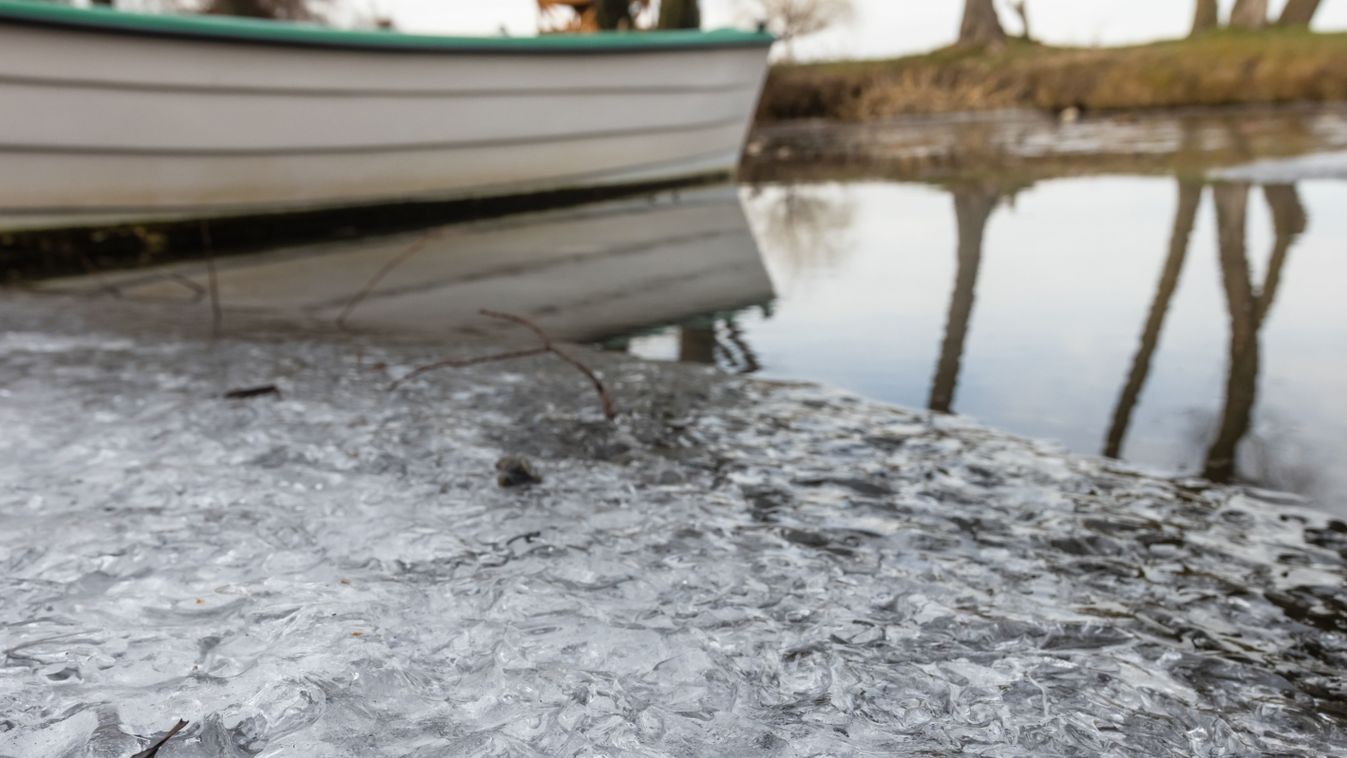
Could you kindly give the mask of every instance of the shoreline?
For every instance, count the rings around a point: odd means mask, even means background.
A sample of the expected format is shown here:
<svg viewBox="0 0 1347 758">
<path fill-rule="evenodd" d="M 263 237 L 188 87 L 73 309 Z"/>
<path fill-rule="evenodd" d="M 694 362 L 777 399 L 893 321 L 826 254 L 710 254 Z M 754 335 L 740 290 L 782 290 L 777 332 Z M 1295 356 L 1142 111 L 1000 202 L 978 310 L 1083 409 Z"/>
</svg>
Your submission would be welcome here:
<svg viewBox="0 0 1347 758">
<path fill-rule="evenodd" d="M 43 755 L 43 747 L 109 739 L 133 751 L 179 716 L 192 722 L 175 740 L 187 751 L 217 745 L 324 755 L 566 753 L 579 746 L 664 756 L 728 748 L 734 754 L 943 752 L 989 748 L 999 755 L 1081 751 L 1161 756 L 1213 751 L 1316 755 L 1347 744 L 1346 525 L 1300 503 L 1268 493 L 1154 476 L 989 429 L 963 418 L 910 411 L 812 385 L 773 383 L 578 349 L 605 376 L 620 416 L 607 424 L 582 376 L 544 358 L 430 374 L 391 394 L 377 365 L 397 374 L 435 354 L 490 347 L 476 342 L 398 344 L 259 328 L 239 319 L 213 340 L 204 312 L 17 292 L 0 304 L 4 424 L 18 444 L 0 471 L 0 554 L 10 558 L 0 615 L 11 672 L 0 686 L 0 754 Z M 497 488 L 493 463 L 501 455 L 528 455 L 544 482 L 524 490 Z M 227 389 L 275 381 L 284 396 L 230 402 Z"/>
<path fill-rule="evenodd" d="M 776 65 L 771 69 L 758 110 L 758 124 L 815 118 L 854 122 L 874 121 L 901 115 L 1025 108 L 1053 114 L 1141 112 L 1186 107 L 1347 101 L 1347 33 L 1319 33 L 1290 29 L 1270 29 L 1254 33 L 1228 30 L 1134 46 L 1099 48 L 1057 48 L 1015 39 L 996 50 L 953 47 L 895 59 Z"/>
<path fill-rule="evenodd" d="M 764 124 L 753 129 L 740 171 L 740 182 L 883 178 L 934 182 L 993 179 L 1029 182 L 1057 177 L 1100 174 L 1171 174 L 1198 180 L 1214 171 L 1257 161 L 1347 149 L 1347 103 L 1302 103 L 1298 104 L 1198 107 L 1086 116 L 1070 122 L 1030 109 L 903 115 L 879 121 L 857 123 L 820 119 Z"/>
</svg>

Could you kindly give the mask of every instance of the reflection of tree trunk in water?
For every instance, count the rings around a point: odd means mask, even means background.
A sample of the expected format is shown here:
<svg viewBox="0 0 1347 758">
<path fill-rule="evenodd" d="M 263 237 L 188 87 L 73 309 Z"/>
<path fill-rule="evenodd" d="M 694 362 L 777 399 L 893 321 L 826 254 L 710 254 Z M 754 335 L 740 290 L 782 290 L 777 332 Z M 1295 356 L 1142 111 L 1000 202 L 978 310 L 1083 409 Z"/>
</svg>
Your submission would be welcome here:
<svg viewBox="0 0 1347 758">
<path fill-rule="evenodd" d="M 1215 482 L 1229 482 L 1236 478 L 1238 444 L 1248 431 L 1256 398 L 1260 357 L 1259 334 L 1275 297 L 1289 250 L 1295 239 L 1306 227 L 1307 220 L 1294 185 L 1273 185 L 1265 188 L 1265 196 L 1272 211 L 1275 234 L 1274 246 L 1263 286 L 1256 296 L 1251 285 L 1244 238 L 1248 186 L 1244 184 L 1218 185 L 1216 192 L 1222 273 L 1231 315 L 1231 354 L 1225 406 L 1220 427 L 1208 452 L 1204 476 Z"/>
<path fill-rule="evenodd" d="M 1245 234 L 1249 185 L 1241 183 L 1217 185 L 1214 189 L 1218 229 L 1219 259 L 1230 318 L 1230 358 L 1225 403 L 1218 432 L 1207 453 L 1204 476 L 1214 482 L 1228 482 L 1234 479 L 1238 443 L 1247 432 L 1256 395 L 1256 380 L 1258 369 L 1258 352 L 1255 304 L 1245 246 Z"/>
<path fill-rule="evenodd" d="M 1119 398 L 1107 437 L 1104 453 L 1105 457 L 1116 458 L 1120 456 L 1132 414 L 1145 383 L 1171 301 L 1176 289 L 1187 251 L 1202 193 L 1202 185 L 1180 181 L 1178 206 L 1169 245 L 1169 251 L 1149 313 L 1128 379 Z"/>
<path fill-rule="evenodd" d="M 983 187 L 964 186 L 953 189 L 958 232 L 957 273 L 938 365 L 928 404 L 929 409 L 943 413 L 951 412 L 961 364 L 961 360 L 974 302 L 986 224 L 999 198 L 999 192 Z"/>
<path fill-rule="evenodd" d="M 684 362 L 715 365 L 716 331 L 713 322 L 706 325 L 680 327 L 679 360 Z"/>
<path fill-rule="evenodd" d="M 1247 431 L 1256 393 L 1254 389 L 1258 365 L 1254 302 L 1245 247 L 1245 236 L 1248 184 L 1222 184 L 1214 188 L 1218 225 L 1219 258 L 1231 323 L 1230 359 L 1225 403 L 1218 432 L 1207 453 L 1204 476 L 1215 482 L 1229 482 L 1234 478 L 1236 453 L 1239 442 Z"/>
<path fill-rule="evenodd" d="M 1265 281 L 1256 304 L 1256 321 L 1260 329 L 1274 299 L 1286 258 L 1294 241 L 1307 227 L 1307 216 L 1301 203 L 1295 185 L 1265 185 L 1264 190 L 1265 198 L 1271 210 L 1275 234 L 1274 246 L 1269 262 Z"/>
</svg>

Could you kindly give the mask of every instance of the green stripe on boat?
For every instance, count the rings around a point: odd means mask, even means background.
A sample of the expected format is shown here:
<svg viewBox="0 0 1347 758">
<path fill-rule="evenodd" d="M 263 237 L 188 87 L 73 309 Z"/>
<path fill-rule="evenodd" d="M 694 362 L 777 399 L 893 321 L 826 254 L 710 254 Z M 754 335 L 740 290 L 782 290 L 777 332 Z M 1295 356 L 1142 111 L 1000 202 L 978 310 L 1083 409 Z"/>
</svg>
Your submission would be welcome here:
<svg viewBox="0 0 1347 758">
<path fill-rule="evenodd" d="M 134 13 L 99 7 L 83 8 L 24 0 L 0 0 L 0 23 L 23 23 L 93 31 L 187 38 L 199 40 L 307 46 L 320 48 L 359 49 L 392 52 L 443 52 L 529 54 L 556 54 L 658 51 L 692 49 L 770 46 L 774 38 L 766 33 L 725 29 L 705 32 L 689 31 L 610 32 L 594 34 L 562 34 L 533 37 L 463 37 L 407 34 L 389 31 L 336 29 L 310 24 L 215 16 Z"/>
</svg>

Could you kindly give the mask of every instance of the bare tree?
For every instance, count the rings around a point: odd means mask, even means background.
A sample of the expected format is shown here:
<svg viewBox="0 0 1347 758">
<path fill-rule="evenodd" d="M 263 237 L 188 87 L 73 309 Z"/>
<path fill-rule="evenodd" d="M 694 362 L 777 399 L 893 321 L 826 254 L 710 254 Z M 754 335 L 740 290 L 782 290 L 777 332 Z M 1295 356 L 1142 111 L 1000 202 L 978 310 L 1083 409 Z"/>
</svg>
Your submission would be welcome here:
<svg viewBox="0 0 1347 758">
<path fill-rule="evenodd" d="M 1006 41 L 1006 35 L 999 18 L 993 0 L 965 0 L 965 7 L 958 40 L 959 46 L 994 47 L 1004 45 Z"/>
<path fill-rule="evenodd" d="M 1277 22 L 1278 26 L 1295 27 L 1309 27 L 1321 4 L 1321 0 L 1288 0 L 1282 14 Z"/>
<path fill-rule="evenodd" d="M 854 9 L 851 0 L 747 0 L 746 11 L 753 19 L 766 25 L 782 44 L 786 58 L 792 57 L 794 40 L 820 32 L 835 24 L 848 21 L 854 16 Z"/>
<path fill-rule="evenodd" d="M 1229 24 L 1230 28 L 1238 28 L 1255 30 L 1265 28 L 1268 23 L 1268 0 L 1237 0 L 1231 14 Z"/>
<path fill-rule="evenodd" d="M 698 0 L 660 0 L 657 27 L 661 29 L 696 29 L 701 27 L 701 14 Z"/>
<path fill-rule="evenodd" d="M 221 15 L 295 21 L 320 19 L 323 15 L 322 0 L 210 0 L 205 4 L 204 12 L 211 15 Z"/>
<path fill-rule="evenodd" d="M 1217 0 L 1197 0 L 1194 19 L 1191 32 L 1194 35 L 1219 27 L 1219 10 Z"/>
<path fill-rule="evenodd" d="M 1026 41 L 1032 41 L 1032 35 L 1029 17 L 1027 7 L 1027 0 L 1013 0 L 1009 3 L 1012 9 L 1020 19 L 1022 28 L 1022 32 L 1020 38 Z"/>
<path fill-rule="evenodd" d="M 597 28 L 603 30 L 630 29 L 634 24 L 631 5 L 629 0 L 597 0 L 595 11 Z"/>
</svg>

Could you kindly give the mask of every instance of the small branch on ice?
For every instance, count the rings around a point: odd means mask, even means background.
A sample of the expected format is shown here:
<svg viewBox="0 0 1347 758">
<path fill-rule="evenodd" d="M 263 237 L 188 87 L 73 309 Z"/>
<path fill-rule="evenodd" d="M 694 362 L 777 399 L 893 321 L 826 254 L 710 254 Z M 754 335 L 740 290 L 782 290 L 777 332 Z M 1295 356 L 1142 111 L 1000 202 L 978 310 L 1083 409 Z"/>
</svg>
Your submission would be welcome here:
<svg viewBox="0 0 1347 758">
<path fill-rule="evenodd" d="M 231 390 L 224 394 L 224 399 L 248 399 L 265 396 L 270 396 L 281 397 L 281 391 L 275 384 L 272 384 L 255 387 Z"/>
<path fill-rule="evenodd" d="M 508 321 L 526 327 L 537 335 L 542 343 L 539 347 L 464 359 L 447 359 L 415 368 L 391 384 L 389 390 L 395 390 L 406 382 L 425 373 L 443 368 L 460 368 L 478 364 L 528 357 L 551 353 L 583 373 L 592 383 L 600 399 L 605 418 L 612 420 L 616 415 L 612 400 L 605 386 L 595 372 L 582 362 L 558 348 L 544 330 L 532 321 L 517 315 L 482 308 L 481 315 L 491 318 Z"/>
<path fill-rule="evenodd" d="M 546 348 L 534 348 L 530 349 L 489 355 L 466 359 L 447 359 L 417 367 L 407 374 L 393 382 L 389 387 L 390 391 L 397 389 L 404 383 L 424 373 L 444 368 L 460 368 L 485 363 L 539 355 L 549 352 Z"/>
<path fill-rule="evenodd" d="M 152 744 L 145 750 L 135 754 L 130 758 L 155 758 L 160 750 L 170 739 L 176 735 L 190 723 L 185 720 L 179 720 L 167 733 Z"/>
</svg>

